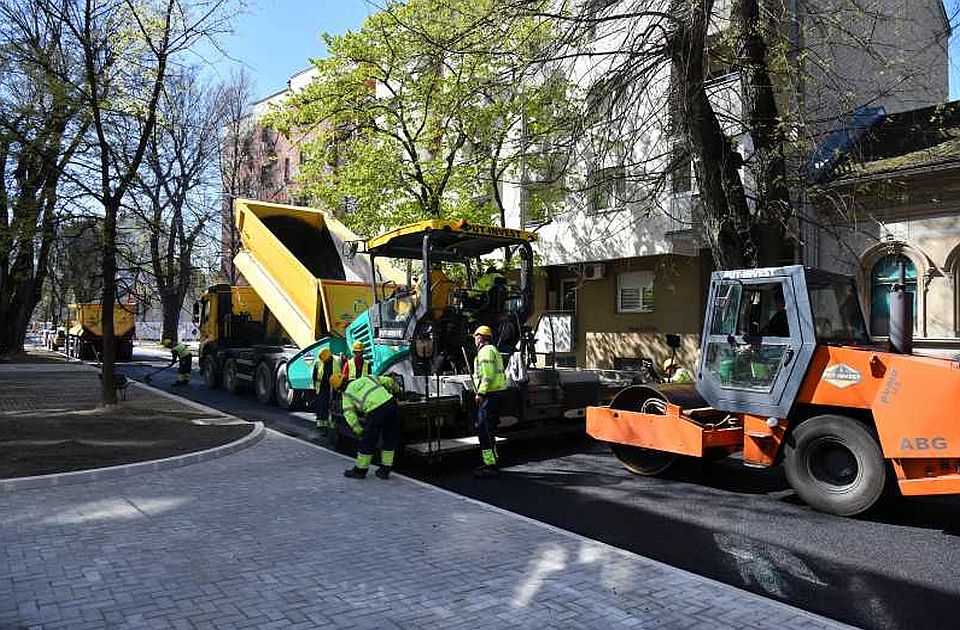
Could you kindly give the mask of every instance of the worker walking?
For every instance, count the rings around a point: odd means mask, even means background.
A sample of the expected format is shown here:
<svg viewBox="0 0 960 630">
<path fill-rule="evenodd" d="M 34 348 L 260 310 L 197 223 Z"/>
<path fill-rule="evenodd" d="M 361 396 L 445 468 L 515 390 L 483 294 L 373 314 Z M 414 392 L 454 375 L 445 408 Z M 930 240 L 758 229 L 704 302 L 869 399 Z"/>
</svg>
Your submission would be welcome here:
<svg viewBox="0 0 960 630">
<path fill-rule="evenodd" d="M 363 356 L 364 346 L 363 342 L 355 341 L 352 346 L 353 354 L 352 358 L 345 363 L 341 371 L 342 376 L 351 380 L 355 380 L 361 376 L 368 376 L 370 373 L 370 367 L 369 363 Z"/>
<path fill-rule="evenodd" d="M 338 361 L 332 354 L 329 348 L 324 347 L 319 352 L 313 367 L 313 381 L 315 396 L 316 427 L 322 434 L 326 434 L 333 426 L 330 410 L 331 397 L 330 378 L 333 374 L 339 373 Z"/>
<path fill-rule="evenodd" d="M 192 364 L 193 356 L 189 348 L 182 341 L 178 341 L 171 349 L 171 357 L 170 366 L 179 361 L 176 380 L 173 384 L 175 386 L 184 386 L 189 384 L 190 376 L 192 369 Z M 166 347 L 170 347 L 172 343 L 170 340 L 164 340 L 161 345 Z"/>
<path fill-rule="evenodd" d="M 399 391 L 393 380 L 387 377 L 362 376 L 354 380 L 346 379 L 340 374 L 334 373 L 329 382 L 331 388 L 342 392 L 343 416 L 348 425 L 360 440 L 354 466 L 343 473 L 346 478 L 365 479 L 381 434 L 383 439 L 380 465 L 374 474 L 381 479 L 388 479 L 393 466 L 395 450 L 399 442 L 402 427 L 399 406 L 394 396 Z"/>
<path fill-rule="evenodd" d="M 491 342 L 493 335 L 492 328 L 483 324 L 475 330 L 474 336 L 477 352 L 474 363 L 473 383 L 475 388 L 477 408 L 476 427 L 484 463 L 474 471 L 476 477 L 493 477 L 499 474 L 495 432 L 499 422 L 504 401 L 507 384 L 502 357 L 497 349 Z"/>
</svg>

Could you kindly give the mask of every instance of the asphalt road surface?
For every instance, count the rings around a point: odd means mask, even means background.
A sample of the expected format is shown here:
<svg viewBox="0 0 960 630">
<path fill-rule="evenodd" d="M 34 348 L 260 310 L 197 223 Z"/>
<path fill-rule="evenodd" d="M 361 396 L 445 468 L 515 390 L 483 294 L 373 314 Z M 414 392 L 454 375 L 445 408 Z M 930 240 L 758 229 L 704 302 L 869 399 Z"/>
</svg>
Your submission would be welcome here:
<svg viewBox="0 0 960 630">
<path fill-rule="evenodd" d="M 960 628 L 960 497 L 891 498 L 873 514 L 857 518 L 841 518 L 818 513 L 803 505 L 789 488 L 780 470 L 750 470 L 732 458 L 718 463 L 686 462 L 665 476 L 653 478 L 637 477 L 623 470 L 605 446 L 586 437 L 504 447 L 504 472 L 499 479 L 474 480 L 470 474 L 480 455 L 451 457 L 433 468 L 406 461 L 403 472 L 445 488 L 666 563 L 860 627 L 882 629 Z M 232 396 L 220 390 L 207 390 L 197 372 L 189 388 L 171 388 L 173 369 L 154 375 L 153 384 L 216 408 L 307 440 L 318 440 L 310 413 L 291 413 L 259 403 L 251 396 Z M 162 363 L 165 352 L 136 348 L 134 362 L 120 367 L 121 372 L 139 379 Z"/>
</svg>

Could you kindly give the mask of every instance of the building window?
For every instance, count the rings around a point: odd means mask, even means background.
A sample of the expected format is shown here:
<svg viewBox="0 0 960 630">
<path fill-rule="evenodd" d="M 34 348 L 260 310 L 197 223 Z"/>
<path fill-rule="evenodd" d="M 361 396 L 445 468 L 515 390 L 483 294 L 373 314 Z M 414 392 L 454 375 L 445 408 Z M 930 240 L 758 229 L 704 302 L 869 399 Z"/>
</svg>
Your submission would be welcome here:
<svg viewBox="0 0 960 630">
<path fill-rule="evenodd" d="M 566 312 L 576 313 L 577 307 L 577 294 L 576 289 L 577 281 L 574 279 L 569 279 L 565 280 L 561 280 L 560 287 L 560 293 L 561 299 L 560 306 L 560 310 Z"/>
<path fill-rule="evenodd" d="M 290 183 L 290 158 L 285 156 L 283 166 L 283 175 L 284 183 Z"/>
<path fill-rule="evenodd" d="M 626 198 L 626 180 L 625 171 L 622 166 L 617 166 L 598 169 L 590 174 L 588 184 L 590 195 L 590 210 L 594 213 L 606 212 L 622 208 Z"/>
<path fill-rule="evenodd" d="M 888 300 L 888 296 L 894 285 L 899 282 L 900 264 L 904 265 L 907 290 L 913 294 L 913 316 L 915 330 L 918 324 L 917 317 L 918 298 L 917 293 L 917 274 L 915 265 L 908 257 L 902 254 L 889 254 L 879 259 L 874 265 L 871 271 L 871 310 L 870 315 L 872 336 L 887 336 L 889 332 L 889 322 L 890 316 Z"/>
<path fill-rule="evenodd" d="M 654 275 L 653 271 L 639 271 L 618 274 L 618 296 L 617 309 L 619 313 L 649 313 L 654 311 L 654 295 L 653 291 Z"/>
</svg>

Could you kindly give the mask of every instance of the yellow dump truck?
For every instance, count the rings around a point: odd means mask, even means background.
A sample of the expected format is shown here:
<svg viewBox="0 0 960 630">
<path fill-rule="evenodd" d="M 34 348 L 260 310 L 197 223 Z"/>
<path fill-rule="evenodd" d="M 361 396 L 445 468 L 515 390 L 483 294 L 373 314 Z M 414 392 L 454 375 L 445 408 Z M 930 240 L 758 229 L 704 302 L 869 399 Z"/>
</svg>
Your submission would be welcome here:
<svg viewBox="0 0 960 630">
<path fill-rule="evenodd" d="M 102 309 L 100 303 L 76 303 L 69 305 L 69 324 L 66 347 L 68 355 L 83 359 L 96 359 L 103 353 L 103 326 Z M 135 304 L 116 304 L 113 311 L 114 333 L 116 341 L 116 360 L 126 361 L 132 358 L 135 329 Z"/>
<path fill-rule="evenodd" d="M 233 394 L 251 387 L 261 403 L 275 401 L 286 408 L 302 403 L 312 388 L 312 362 L 318 340 L 335 352 L 345 352 L 344 328 L 369 307 L 371 299 L 371 267 L 368 259 L 342 255 L 358 237 L 330 214 L 316 209 L 240 199 L 235 201 L 235 218 L 242 248 L 233 261 L 249 286 L 216 285 L 209 287 L 195 306 L 195 317 L 200 328 L 200 367 L 208 387 L 222 387 Z M 308 348 L 311 361 L 294 374 L 288 374 L 288 361 Z M 387 264 L 378 265 L 378 282 L 397 282 L 403 276 Z"/>
</svg>

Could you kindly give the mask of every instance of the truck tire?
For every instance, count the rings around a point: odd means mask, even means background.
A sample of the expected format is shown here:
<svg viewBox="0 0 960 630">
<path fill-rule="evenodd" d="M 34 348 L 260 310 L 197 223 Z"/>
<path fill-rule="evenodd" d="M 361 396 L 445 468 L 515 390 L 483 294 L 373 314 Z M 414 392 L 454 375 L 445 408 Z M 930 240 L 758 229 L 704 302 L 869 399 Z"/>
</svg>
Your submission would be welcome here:
<svg viewBox="0 0 960 630">
<path fill-rule="evenodd" d="M 206 386 L 210 389 L 215 389 L 219 388 L 221 380 L 221 374 L 214 356 L 209 354 L 201 359 L 201 370 Z"/>
<path fill-rule="evenodd" d="M 231 394 L 237 394 L 242 392 L 242 386 L 239 377 L 237 362 L 233 357 L 228 357 L 224 362 L 222 373 L 222 381 L 224 389 Z"/>
<path fill-rule="evenodd" d="M 257 400 L 264 404 L 270 404 L 274 402 L 275 393 L 274 374 L 274 370 L 271 364 L 266 361 L 261 361 L 256 368 L 254 378 L 254 389 Z"/>
<path fill-rule="evenodd" d="M 851 418 L 834 415 L 824 415 L 808 419 L 794 429 L 785 446 L 784 462 L 787 479 L 800 498 L 817 510 L 841 516 L 848 516 L 861 513 L 871 508 L 882 495 L 886 481 L 885 461 L 877 438 L 865 425 Z"/>
<path fill-rule="evenodd" d="M 281 363 L 276 370 L 275 385 L 275 390 L 276 402 L 281 408 L 289 410 L 294 410 L 301 404 L 302 398 L 297 391 L 291 388 L 287 376 L 287 363 Z"/>
</svg>

